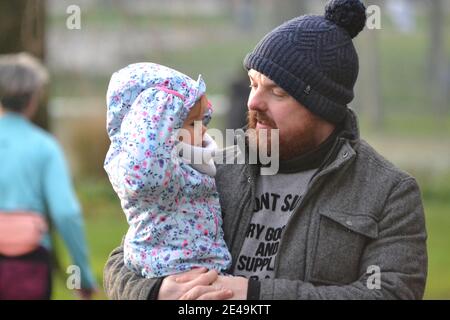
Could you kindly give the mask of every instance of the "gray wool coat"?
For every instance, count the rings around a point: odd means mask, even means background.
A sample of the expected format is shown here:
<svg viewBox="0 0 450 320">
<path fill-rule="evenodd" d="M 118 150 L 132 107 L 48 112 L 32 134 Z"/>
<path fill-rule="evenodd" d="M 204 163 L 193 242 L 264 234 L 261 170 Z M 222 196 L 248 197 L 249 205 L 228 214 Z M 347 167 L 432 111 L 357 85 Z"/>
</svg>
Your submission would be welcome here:
<svg viewBox="0 0 450 320">
<path fill-rule="evenodd" d="M 420 190 L 415 179 L 386 160 L 364 141 L 360 139 L 356 116 L 350 109 L 345 122 L 346 135 L 339 137 L 332 156 L 312 179 L 300 204 L 285 228 L 275 262 L 275 278 L 259 280 L 259 299 L 421 299 L 424 293 L 427 271 L 426 229 Z M 253 212 L 256 182 L 259 172 L 257 165 L 219 165 L 216 178 L 223 214 L 223 226 L 226 242 L 230 249 L 234 265 L 240 252 Z M 104 268 L 104 287 L 107 295 L 113 299 L 146 299 L 157 280 L 140 278 L 123 265 L 123 247 L 118 247 L 111 254 Z"/>
</svg>

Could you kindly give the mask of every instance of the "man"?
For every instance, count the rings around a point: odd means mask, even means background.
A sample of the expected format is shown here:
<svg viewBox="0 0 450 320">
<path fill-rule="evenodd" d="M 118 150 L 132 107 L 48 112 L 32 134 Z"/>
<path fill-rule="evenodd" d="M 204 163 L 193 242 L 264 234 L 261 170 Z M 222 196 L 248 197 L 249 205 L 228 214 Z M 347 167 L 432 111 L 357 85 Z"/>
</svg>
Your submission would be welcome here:
<svg viewBox="0 0 450 320">
<path fill-rule="evenodd" d="M 364 4 L 357 0 L 333 0 L 327 6 L 325 16 L 302 16 L 289 21 L 267 34 L 245 60 L 252 88 L 248 102 L 250 129 L 279 129 L 280 170 L 277 175 L 265 176 L 259 174 L 260 165 L 242 164 L 219 165 L 216 180 L 222 208 L 225 239 L 232 255 L 233 265 L 229 271 L 234 276 L 220 276 L 214 271 L 199 269 L 161 279 L 143 279 L 124 268 L 122 247 L 113 251 L 105 267 L 104 284 L 108 297 L 117 299 L 419 299 L 423 296 L 427 269 L 426 232 L 420 191 L 415 179 L 393 166 L 360 138 L 355 114 L 347 106 L 353 98 L 353 89 L 358 73 L 358 58 L 352 40 L 364 27 L 366 17 Z"/>
</svg>

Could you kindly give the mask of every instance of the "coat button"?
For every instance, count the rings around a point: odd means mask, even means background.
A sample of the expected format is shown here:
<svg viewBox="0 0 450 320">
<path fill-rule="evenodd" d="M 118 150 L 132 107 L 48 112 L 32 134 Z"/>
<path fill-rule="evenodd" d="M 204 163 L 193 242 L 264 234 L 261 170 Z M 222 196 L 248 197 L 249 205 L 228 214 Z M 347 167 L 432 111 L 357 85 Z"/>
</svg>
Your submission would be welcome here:
<svg viewBox="0 0 450 320">
<path fill-rule="evenodd" d="M 349 220 L 347 220 L 346 223 L 348 226 L 352 226 L 354 224 Z"/>
<path fill-rule="evenodd" d="M 346 151 L 343 153 L 343 157 L 344 159 L 348 157 L 349 154 L 348 151 Z"/>
<path fill-rule="evenodd" d="M 248 177 L 248 183 L 251 183 L 251 177 Z"/>
</svg>

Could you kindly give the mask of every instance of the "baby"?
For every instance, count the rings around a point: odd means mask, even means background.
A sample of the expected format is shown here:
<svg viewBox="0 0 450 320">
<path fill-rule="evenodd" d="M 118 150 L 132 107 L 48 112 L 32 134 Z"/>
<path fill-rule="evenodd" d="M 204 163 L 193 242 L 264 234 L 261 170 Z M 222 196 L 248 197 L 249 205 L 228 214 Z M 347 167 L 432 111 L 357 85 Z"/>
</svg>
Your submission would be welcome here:
<svg viewBox="0 0 450 320">
<path fill-rule="evenodd" d="M 129 225 L 124 244 L 125 265 L 146 278 L 160 277 L 186 271 L 196 267 L 204 267 L 224 273 L 231 265 L 231 256 L 223 238 L 221 210 L 214 179 L 215 169 L 212 157 L 196 157 L 195 159 L 208 159 L 200 163 L 192 163 L 192 154 L 212 154 L 216 148 L 215 141 L 204 132 L 213 112 L 205 94 L 206 86 L 200 75 L 197 81 L 177 71 L 154 63 L 137 63 L 124 68 L 113 74 L 107 91 L 107 129 L 111 142 L 104 166 L 114 190 L 118 195 Z M 202 121 L 203 125 L 198 125 L 197 121 Z"/>
</svg>

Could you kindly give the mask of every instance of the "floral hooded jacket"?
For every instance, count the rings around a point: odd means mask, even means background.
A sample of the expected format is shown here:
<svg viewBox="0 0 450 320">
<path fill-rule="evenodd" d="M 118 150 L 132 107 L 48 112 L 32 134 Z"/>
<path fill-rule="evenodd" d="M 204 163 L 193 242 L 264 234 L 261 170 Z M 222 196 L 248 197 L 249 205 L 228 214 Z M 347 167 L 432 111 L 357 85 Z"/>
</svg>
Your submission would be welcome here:
<svg viewBox="0 0 450 320">
<path fill-rule="evenodd" d="M 167 67 L 151 63 L 137 63 L 124 68 L 113 74 L 107 92 L 107 130 L 111 143 L 104 165 L 112 185 L 119 197 L 129 225 L 124 246 L 125 262 L 128 267 L 147 278 L 158 277 L 185 271 L 201 266 L 222 271 L 228 269 L 231 263 L 231 257 L 223 238 L 221 210 L 214 178 L 198 171 L 184 161 L 177 152 L 177 133 L 197 100 L 205 93 L 206 86 L 200 75 L 198 81 Z M 210 107 L 204 118 L 205 124 L 210 121 L 211 111 Z"/>
</svg>

